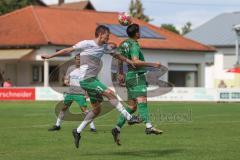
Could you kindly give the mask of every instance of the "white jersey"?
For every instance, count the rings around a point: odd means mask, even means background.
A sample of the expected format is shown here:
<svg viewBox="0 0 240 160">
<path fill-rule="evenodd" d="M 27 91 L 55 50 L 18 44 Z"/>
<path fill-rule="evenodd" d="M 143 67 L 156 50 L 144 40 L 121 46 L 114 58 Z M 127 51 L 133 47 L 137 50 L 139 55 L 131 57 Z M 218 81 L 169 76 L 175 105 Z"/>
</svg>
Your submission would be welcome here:
<svg viewBox="0 0 240 160">
<path fill-rule="evenodd" d="M 73 65 L 69 67 L 67 71 L 65 76 L 68 78 L 69 82 L 69 88 L 67 93 L 74 94 L 84 94 L 85 92 L 81 87 L 79 82 L 81 78 L 80 70 L 81 69 L 75 66 L 77 65 Z"/>
<path fill-rule="evenodd" d="M 75 50 L 80 52 L 80 65 L 81 63 L 79 74 L 81 75 L 80 80 L 80 81 L 86 79 L 97 76 L 101 69 L 102 65 L 101 57 L 105 54 L 110 54 L 114 52 L 114 50 L 107 44 L 102 45 L 100 46 L 93 40 L 85 40 L 83 41 L 82 41 L 73 46 L 73 47 Z"/>
</svg>

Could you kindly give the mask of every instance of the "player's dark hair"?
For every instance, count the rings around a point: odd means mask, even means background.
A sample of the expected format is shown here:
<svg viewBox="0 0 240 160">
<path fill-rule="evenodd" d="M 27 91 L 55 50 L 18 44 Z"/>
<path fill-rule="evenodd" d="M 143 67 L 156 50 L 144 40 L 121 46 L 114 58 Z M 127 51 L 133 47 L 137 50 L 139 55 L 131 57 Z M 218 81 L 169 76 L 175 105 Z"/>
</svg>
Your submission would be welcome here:
<svg viewBox="0 0 240 160">
<path fill-rule="evenodd" d="M 96 38 L 99 37 L 100 32 L 102 34 L 103 34 L 107 31 L 108 32 L 110 32 L 109 28 L 103 25 L 99 25 L 96 29 L 95 32 L 95 36 Z"/>
<path fill-rule="evenodd" d="M 140 28 L 138 24 L 132 24 L 128 26 L 127 29 L 127 35 L 131 38 L 133 38 L 137 35 L 135 34 L 139 32 L 139 28 Z"/>
<path fill-rule="evenodd" d="M 74 59 L 80 58 L 80 54 L 76 54 L 78 55 L 75 55 Z"/>
</svg>

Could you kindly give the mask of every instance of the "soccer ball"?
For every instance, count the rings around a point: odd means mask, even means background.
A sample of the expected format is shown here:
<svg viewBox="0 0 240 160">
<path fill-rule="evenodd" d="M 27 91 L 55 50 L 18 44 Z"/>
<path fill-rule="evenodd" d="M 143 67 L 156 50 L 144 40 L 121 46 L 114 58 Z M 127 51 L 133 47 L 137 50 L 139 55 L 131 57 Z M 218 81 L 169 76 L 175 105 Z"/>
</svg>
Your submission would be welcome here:
<svg viewBox="0 0 240 160">
<path fill-rule="evenodd" d="M 130 25 L 132 22 L 132 18 L 128 13 L 124 12 L 122 14 L 121 12 L 118 16 L 118 21 L 121 25 L 126 26 Z"/>
</svg>

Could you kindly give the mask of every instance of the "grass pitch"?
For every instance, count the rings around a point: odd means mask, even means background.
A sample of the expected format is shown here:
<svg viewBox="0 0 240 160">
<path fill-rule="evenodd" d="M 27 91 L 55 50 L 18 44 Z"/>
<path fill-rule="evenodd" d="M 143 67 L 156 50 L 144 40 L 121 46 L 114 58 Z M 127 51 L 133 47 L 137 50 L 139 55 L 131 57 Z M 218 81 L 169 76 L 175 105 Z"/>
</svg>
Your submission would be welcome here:
<svg viewBox="0 0 240 160">
<path fill-rule="evenodd" d="M 151 135 L 145 135 L 144 130 L 144 125 L 126 126 L 121 130 L 121 140 L 122 146 L 118 146 L 114 144 L 110 131 L 114 127 L 118 113 L 114 110 L 107 114 L 95 120 L 95 124 L 97 128 L 97 133 L 91 133 L 88 128 L 83 132 L 79 150 L 74 147 L 73 140 L 71 133 L 72 128 L 78 126 L 80 122 L 63 122 L 61 131 L 57 132 L 49 132 L 46 130 L 55 123 L 55 119 L 54 108 L 57 102 L 0 102 L 0 160 L 77 160 L 81 159 L 94 160 L 118 160 L 127 159 L 146 160 L 144 159 L 153 160 L 155 159 L 164 160 L 237 160 L 240 156 L 240 104 L 234 103 L 167 103 L 155 102 L 149 103 L 151 113 L 154 125 L 164 130 L 164 134 L 159 136 Z M 74 112 L 80 111 L 75 104 L 71 110 Z"/>
</svg>

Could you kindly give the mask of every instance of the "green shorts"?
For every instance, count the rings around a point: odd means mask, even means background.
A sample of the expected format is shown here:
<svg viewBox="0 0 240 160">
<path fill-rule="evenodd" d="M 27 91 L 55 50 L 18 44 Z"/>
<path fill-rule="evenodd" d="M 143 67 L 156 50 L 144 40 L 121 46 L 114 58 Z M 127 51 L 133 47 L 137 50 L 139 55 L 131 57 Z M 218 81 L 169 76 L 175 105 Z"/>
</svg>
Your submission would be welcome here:
<svg viewBox="0 0 240 160">
<path fill-rule="evenodd" d="M 74 94 L 64 93 L 64 102 L 63 100 L 64 105 L 68 106 L 69 107 L 72 103 L 74 101 L 81 107 L 87 108 L 85 107 L 87 107 L 87 103 L 86 100 L 85 95 L 79 94 Z"/>
<path fill-rule="evenodd" d="M 126 86 L 128 93 L 128 99 L 136 99 L 137 97 L 146 96 L 147 96 L 147 83 L 146 78 L 144 72 L 142 73 L 138 73 L 128 72 L 126 75 Z"/>
<path fill-rule="evenodd" d="M 91 103 L 102 102 L 103 100 L 102 93 L 106 90 L 108 89 L 104 84 L 99 81 L 97 77 L 93 77 L 91 78 L 90 78 L 80 81 L 80 84 L 83 89 L 88 93 Z"/>
</svg>

